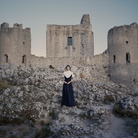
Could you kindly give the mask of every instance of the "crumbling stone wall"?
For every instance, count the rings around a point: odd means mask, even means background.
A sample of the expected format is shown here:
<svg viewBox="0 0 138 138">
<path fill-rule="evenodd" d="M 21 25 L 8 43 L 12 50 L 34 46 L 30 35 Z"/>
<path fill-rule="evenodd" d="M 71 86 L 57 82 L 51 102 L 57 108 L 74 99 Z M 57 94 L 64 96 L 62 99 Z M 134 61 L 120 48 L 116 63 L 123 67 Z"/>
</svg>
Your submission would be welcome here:
<svg viewBox="0 0 138 138">
<path fill-rule="evenodd" d="M 108 35 L 108 42 L 109 58 L 110 74 L 111 80 L 118 83 L 119 82 L 128 86 L 130 86 L 137 91 L 138 91 L 138 87 L 137 89 L 138 83 L 138 25 L 135 23 L 134 23 L 130 25 L 118 26 L 120 27 L 115 27 L 109 30 Z"/>
<path fill-rule="evenodd" d="M 109 56 L 108 52 L 104 52 L 104 53 L 97 55 L 94 56 L 93 60 L 93 64 L 97 65 L 101 66 L 99 65 L 105 66 L 105 67 L 109 65 Z"/>
<path fill-rule="evenodd" d="M 36 55 L 32 55 L 31 58 L 31 66 L 36 67 L 43 67 L 52 65 L 54 67 L 60 66 L 64 65 L 64 66 L 68 64 L 71 65 L 76 65 L 80 66 L 85 65 L 92 65 L 93 63 L 93 58 L 89 57 L 80 57 L 82 58 L 77 57 L 71 58 L 73 57 L 47 57 L 49 58 L 34 56 Z"/>
<path fill-rule="evenodd" d="M 8 62 L 14 63 L 18 65 L 25 64 L 27 65 L 30 64 L 31 48 L 31 37 L 30 28 L 26 28 L 24 29 L 22 28 L 22 24 L 14 24 L 12 29 L 8 26 L 10 25 L 6 23 L 2 23 L 0 29 L 0 66 L 1 66 Z"/>
<path fill-rule="evenodd" d="M 40 57 L 33 55 L 31 55 L 31 66 L 36 67 L 44 67 L 52 65 L 54 67 L 60 66 L 64 66 L 68 64 L 72 66 L 72 65 L 79 66 L 95 65 L 100 66 L 108 67 L 108 53 L 102 53 L 104 54 L 97 55 L 93 57 L 50 57 L 44 58 L 46 57 Z"/>
<path fill-rule="evenodd" d="M 109 65 L 109 75 L 112 81 L 124 84 L 132 88 L 133 90 L 138 91 L 138 32 L 138 26 L 136 22 L 130 25 L 126 25 L 113 28 L 109 30 L 108 35 L 108 47 L 107 51 L 102 54 L 94 56 L 94 44 L 92 28 L 90 22 L 89 14 L 88 16 L 87 14 L 82 17 L 80 25 L 48 25 L 47 28 L 47 57 L 38 57 L 34 55 L 31 55 L 31 37 L 30 28 L 23 29 L 21 24 L 16 24 L 10 29 L 9 24 L 5 23 L 1 24 L 0 31 L 0 67 L 6 63 L 10 62 L 18 65 L 30 65 L 36 67 L 43 67 L 51 65 L 54 67 L 68 64 L 73 65 L 80 66 L 95 65 L 100 67 L 102 66 L 108 70 L 108 63 Z M 107 57 L 109 52 L 109 58 Z"/>
<path fill-rule="evenodd" d="M 94 56 L 94 41 L 92 29 L 92 25 L 90 24 L 90 20 L 89 15 L 86 14 L 82 16 L 81 23 L 80 25 L 47 25 L 46 36 L 46 56 L 49 57 L 89 57 L 87 56 L 92 57 Z"/>
</svg>

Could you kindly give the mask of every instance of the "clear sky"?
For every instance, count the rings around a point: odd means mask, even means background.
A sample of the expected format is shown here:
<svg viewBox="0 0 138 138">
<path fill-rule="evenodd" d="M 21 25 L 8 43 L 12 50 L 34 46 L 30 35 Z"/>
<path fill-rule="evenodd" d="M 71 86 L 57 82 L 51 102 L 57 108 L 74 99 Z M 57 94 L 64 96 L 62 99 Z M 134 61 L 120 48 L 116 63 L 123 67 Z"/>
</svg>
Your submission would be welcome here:
<svg viewBox="0 0 138 138">
<path fill-rule="evenodd" d="M 10 27 L 12 27 L 14 23 L 24 24 L 23 25 L 24 28 L 28 27 L 31 28 L 32 42 L 32 54 L 34 54 L 38 56 L 46 56 L 46 25 L 48 24 L 71 25 L 80 24 L 80 21 L 83 14 L 89 14 L 91 19 L 92 29 L 94 33 L 94 40 L 95 54 L 97 54 L 101 53 L 107 49 L 107 34 L 108 30 L 115 26 L 118 26 L 126 24 L 130 24 L 134 22 L 138 22 L 138 0 L 0 0 L 0 25 L 4 22 L 10 23 Z"/>
</svg>

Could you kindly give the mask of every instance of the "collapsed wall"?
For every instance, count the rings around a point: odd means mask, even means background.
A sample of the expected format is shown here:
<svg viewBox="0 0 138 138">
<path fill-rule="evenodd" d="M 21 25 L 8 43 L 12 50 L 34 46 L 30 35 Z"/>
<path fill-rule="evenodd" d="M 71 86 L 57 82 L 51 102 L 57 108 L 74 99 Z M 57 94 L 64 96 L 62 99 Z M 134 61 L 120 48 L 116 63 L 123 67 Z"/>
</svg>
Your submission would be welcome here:
<svg viewBox="0 0 138 138">
<path fill-rule="evenodd" d="M 82 66 L 83 65 L 92 65 L 93 63 L 93 58 L 89 57 L 79 57 L 81 58 L 75 57 L 47 57 L 49 58 L 34 56 L 36 55 L 31 55 L 31 66 L 38 67 L 42 67 L 51 66 L 55 67 L 60 66 L 64 66 L 69 64 L 70 65 Z"/>
<path fill-rule="evenodd" d="M 108 53 L 102 53 L 104 54 L 97 55 L 93 57 L 50 57 L 44 58 L 46 57 L 40 57 L 33 55 L 31 55 L 31 66 L 36 67 L 42 67 L 51 66 L 55 67 L 60 66 L 64 66 L 68 65 L 68 64 L 72 66 L 72 65 L 77 66 L 90 66 L 88 65 L 92 66 L 90 65 L 104 66 L 108 66 Z"/>
</svg>

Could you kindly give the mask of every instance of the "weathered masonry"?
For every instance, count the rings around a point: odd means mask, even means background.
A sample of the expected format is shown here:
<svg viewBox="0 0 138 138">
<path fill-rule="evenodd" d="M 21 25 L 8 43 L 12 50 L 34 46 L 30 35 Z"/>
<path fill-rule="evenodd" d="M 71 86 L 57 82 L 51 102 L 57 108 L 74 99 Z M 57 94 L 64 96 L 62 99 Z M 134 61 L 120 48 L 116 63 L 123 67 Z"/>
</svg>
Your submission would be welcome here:
<svg viewBox="0 0 138 138">
<path fill-rule="evenodd" d="M 1 24 L 0 31 L 0 67 L 7 63 L 13 63 L 17 65 L 30 65 L 34 67 L 43 67 L 51 65 L 56 67 L 57 66 L 67 65 L 68 64 L 77 66 L 78 65 L 84 66 L 98 64 L 104 65 L 103 64 L 109 65 L 109 75 L 111 80 L 117 83 L 123 84 L 127 86 L 133 90 L 138 92 L 138 23 L 133 23 L 130 25 L 125 25 L 113 28 L 109 30 L 108 35 L 108 53 L 94 56 L 94 35 L 92 31 L 92 26 L 90 22 L 90 18 L 88 14 L 83 14 L 80 24 L 76 25 L 47 25 L 46 36 L 46 57 L 39 57 L 31 54 L 31 35 L 30 28 L 23 29 L 21 24 L 14 24 L 12 28 L 9 27 L 9 24 L 5 23 Z"/>
<path fill-rule="evenodd" d="M 134 88 L 138 88 L 135 86 L 138 86 L 138 27 L 137 23 L 134 23 L 130 25 L 118 26 L 120 27 L 115 27 L 109 30 L 108 35 L 108 42 L 109 60 L 110 72 L 111 80 L 115 81 L 113 82 L 118 82 L 124 84 L 128 86 L 132 86 Z"/>
<path fill-rule="evenodd" d="M 46 53 L 47 57 L 93 57 L 94 55 L 94 36 L 92 30 L 92 26 L 90 23 L 90 18 L 88 14 L 83 15 L 83 16 L 79 25 L 47 25 L 46 38 Z"/>
<path fill-rule="evenodd" d="M 3 65 L 8 62 L 13 63 L 19 65 L 23 64 L 28 65 L 30 64 L 31 48 L 31 36 L 30 29 L 28 28 L 22 29 L 22 24 L 14 24 L 13 28 L 10 28 L 8 23 L 2 23 L 0 29 L 0 66 Z"/>
<path fill-rule="evenodd" d="M 31 33 L 30 28 L 26 28 L 24 29 L 22 28 L 22 24 L 14 24 L 13 27 L 9 27 L 9 23 L 5 23 L 1 24 L 0 31 L 0 66 L 1 66 L 7 63 L 13 63 L 17 65 L 30 65 L 38 67 L 41 66 L 46 66 L 51 65 L 55 66 L 69 64 L 81 64 L 85 63 L 92 64 L 94 53 L 94 36 L 92 30 L 92 26 L 90 22 L 90 18 L 88 14 L 84 14 L 79 25 L 49 25 L 47 26 L 46 35 L 46 57 L 38 57 L 34 55 L 31 54 Z"/>
</svg>

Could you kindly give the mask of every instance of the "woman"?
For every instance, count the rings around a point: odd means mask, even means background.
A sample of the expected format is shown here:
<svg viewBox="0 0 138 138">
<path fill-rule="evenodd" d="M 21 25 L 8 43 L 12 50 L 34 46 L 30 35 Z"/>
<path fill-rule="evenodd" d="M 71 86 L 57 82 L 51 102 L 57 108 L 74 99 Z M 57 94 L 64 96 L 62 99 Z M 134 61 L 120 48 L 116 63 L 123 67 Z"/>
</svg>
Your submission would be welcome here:
<svg viewBox="0 0 138 138">
<path fill-rule="evenodd" d="M 74 80 L 74 76 L 75 76 L 71 70 L 71 68 L 68 64 L 65 69 L 67 70 L 63 73 L 64 78 L 63 81 L 64 82 L 63 86 L 62 97 L 62 101 L 61 105 L 64 106 L 62 105 L 69 106 L 75 106 L 75 102 L 73 92 L 74 94 L 73 90 L 72 83 Z"/>
</svg>

